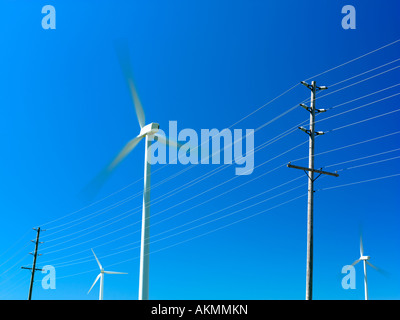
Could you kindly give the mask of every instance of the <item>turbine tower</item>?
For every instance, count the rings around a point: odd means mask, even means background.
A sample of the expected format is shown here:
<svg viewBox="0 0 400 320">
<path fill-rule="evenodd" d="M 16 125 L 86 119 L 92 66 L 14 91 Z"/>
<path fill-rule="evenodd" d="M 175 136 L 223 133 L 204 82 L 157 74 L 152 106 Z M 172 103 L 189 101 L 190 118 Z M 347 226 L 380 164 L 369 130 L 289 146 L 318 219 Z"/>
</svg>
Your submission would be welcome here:
<svg viewBox="0 0 400 320">
<path fill-rule="evenodd" d="M 100 272 L 98 276 L 96 278 L 94 282 L 90 288 L 88 292 L 89 295 L 89 293 L 99 279 L 100 279 L 99 300 L 103 300 L 104 284 L 104 274 L 126 274 L 128 273 L 121 272 L 109 271 L 105 271 L 99 261 L 93 250 L 94 249 L 91 249 L 99 266 L 100 270 Z"/>
</svg>

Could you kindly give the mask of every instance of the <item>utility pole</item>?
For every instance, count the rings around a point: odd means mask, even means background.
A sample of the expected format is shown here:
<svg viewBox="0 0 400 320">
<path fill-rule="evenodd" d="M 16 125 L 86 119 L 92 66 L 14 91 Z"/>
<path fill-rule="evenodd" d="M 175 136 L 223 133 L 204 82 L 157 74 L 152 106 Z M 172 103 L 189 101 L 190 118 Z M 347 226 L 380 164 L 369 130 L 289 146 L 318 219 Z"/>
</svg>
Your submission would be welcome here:
<svg viewBox="0 0 400 320">
<path fill-rule="evenodd" d="M 321 131 L 315 131 L 315 117 L 316 113 L 325 112 L 325 109 L 316 109 L 315 104 L 316 91 L 328 89 L 326 86 L 317 86 L 315 81 L 312 81 L 311 85 L 303 81 L 300 83 L 302 84 L 311 90 L 311 102 L 309 107 L 303 104 L 299 105 L 310 112 L 310 121 L 308 130 L 302 127 L 298 128 L 309 135 L 309 161 L 308 168 L 291 165 L 290 162 L 287 167 L 304 170 L 308 177 L 308 191 L 307 214 L 307 255 L 306 278 L 306 300 L 312 300 L 313 267 L 313 217 L 314 195 L 314 181 L 322 174 L 324 174 L 338 177 L 338 174 L 314 169 L 314 160 L 315 138 L 316 136 L 325 134 Z M 315 179 L 314 177 L 314 173 L 320 173 Z"/>
<path fill-rule="evenodd" d="M 44 242 L 39 242 L 40 231 L 41 231 L 40 227 L 36 228 L 32 228 L 37 231 L 37 234 L 35 244 L 35 248 L 34 253 L 29 253 L 34 255 L 32 268 L 25 267 L 21 267 L 22 269 L 26 269 L 31 270 L 31 276 L 30 285 L 29 289 L 28 300 L 31 300 L 32 296 L 32 290 L 33 286 L 34 278 L 35 271 L 42 271 L 42 269 L 40 269 L 36 268 L 36 263 L 38 252 L 38 244 Z M 30 240 L 33 242 L 34 242 L 34 240 Z M 46 230 L 41 230 L 44 231 Z"/>
</svg>

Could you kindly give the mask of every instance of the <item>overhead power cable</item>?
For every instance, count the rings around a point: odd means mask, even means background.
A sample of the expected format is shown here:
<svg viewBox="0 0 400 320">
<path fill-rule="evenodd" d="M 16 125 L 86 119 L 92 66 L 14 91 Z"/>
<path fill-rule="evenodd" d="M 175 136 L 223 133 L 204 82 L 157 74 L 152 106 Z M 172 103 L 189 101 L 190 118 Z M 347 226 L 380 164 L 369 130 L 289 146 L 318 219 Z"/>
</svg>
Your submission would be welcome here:
<svg viewBox="0 0 400 320">
<path fill-rule="evenodd" d="M 368 52 L 355 58 L 350 60 L 346 62 L 329 69 L 325 71 L 305 79 L 305 81 L 309 81 L 311 79 L 316 78 L 322 75 L 337 69 L 367 56 L 397 43 L 400 42 L 400 39 L 398 39 L 394 41 L 383 46 Z"/>
<path fill-rule="evenodd" d="M 341 64 L 306 79 L 306 81 L 319 76 L 327 73 L 351 63 L 381 50 L 397 43 L 400 41 L 400 39 L 394 41 L 376 49 L 368 52 L 353 59 L 347 61 Z M 41 225 L 47 225 L 55 222 L 70 216 L 81 211 L 101 202 L 116 194 L 117 194 L 136 183 L 142 180 L 144 178 L 141 178 L 123 188 L 122 188 L 117 191 L 110 194 L 103 198 L 75 211 L 63 216 L 53 220 L 46 222 Z M 285 91 L 265 104 L 264 105 L 230 126 L 231 127 L 235 125 L 243 120 L 266 106 L 277 99 L 295 88 L 299 84 L 296 84 Z M 166 167 L 166 164 L 164 166 L 153 171 L 153 174 L 158 171 Z"/>
<path fill-rule="evenodd" d="M 400 176 L 400 173 L 396 173 L 398 174 L 394 174 L 386 176 L 369 179 L 355 182 L 343 184 L 340 185 L 323 188 L 316 190 L 317 191 L 322 191 L 327 190 L 334 189 L 347 186 L 355 185 L 364 183 L 369 182 L 395 177 Z"/>
</svg>

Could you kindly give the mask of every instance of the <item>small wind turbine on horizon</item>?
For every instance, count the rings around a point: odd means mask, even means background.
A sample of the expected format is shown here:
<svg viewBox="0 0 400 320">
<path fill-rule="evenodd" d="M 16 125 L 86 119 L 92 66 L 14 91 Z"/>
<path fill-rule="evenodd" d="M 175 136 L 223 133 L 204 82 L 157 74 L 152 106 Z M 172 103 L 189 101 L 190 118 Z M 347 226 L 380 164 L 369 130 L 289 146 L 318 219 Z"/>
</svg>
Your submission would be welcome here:
<svg viewBox="0 0 400 320">
<path fill-rule="evenodd" d="M 144 184 L 142 216 L 141 239 L 140 260 L 139 289 L 138 300 L 149 300 L 149 270 L 150 238 L 150 177 L 151 167 L 150 163 L 151 155 L 150 149 L 152 141 L 157 137 L 157 141 L 174 147 L 180 147 L 179 143 L 170 140 L 163 135 L 156 134 L 159 130 L 159 124 L 155 123 L 145 124 L 145 114 L 134 84 L 133 75 L 129 59 L 129 53 L 128 48 L 125 43 L 120 43 L 116 48 L 118 59 L 126 81 L 130 91 L 136 114 L 140 127 L 140 131 L 138 135 L 127 143 L 109 165 L 104 169 L 100 173 L 92 182 L 89 186 L 92 194 L 97 192 L 108 177 L 117 166 L 137 145 L 144 137 L 145 139 Z"/>
<path fill-rule="evenodd" d="M 94 249 L 91 249 L 99 266 L 100 270 L 100 272 L 96 278 L 94 282 L 90 288 L 88 292 L 88 294 L 89 294 L 91 290 L 99 279 L 100 279 L 99 300 L 103 300 L 104 284 L 104 274 L 126 274 L 128 273 L 121 272 L 109 271 L 105 271 L 99 261 L 93 250 Z"/>
<path fill-rule="evenodd" d="M 354 266 L 361 261 L 363 261 L 364 273 L 364 282 L 365 296 L 365 300 L 368 300 L 368 292 L 367 273 L 367 269 L 366 265 L 368 264 L 371 267 L 382 273 L 383 273 L 383 271 L 368 261 L 372 257 L 364 255 L 364 250 L 363 245 L 362 234 L 360 231 L 360 258 L 353 262 L 351 265 Z"/>
</svg>

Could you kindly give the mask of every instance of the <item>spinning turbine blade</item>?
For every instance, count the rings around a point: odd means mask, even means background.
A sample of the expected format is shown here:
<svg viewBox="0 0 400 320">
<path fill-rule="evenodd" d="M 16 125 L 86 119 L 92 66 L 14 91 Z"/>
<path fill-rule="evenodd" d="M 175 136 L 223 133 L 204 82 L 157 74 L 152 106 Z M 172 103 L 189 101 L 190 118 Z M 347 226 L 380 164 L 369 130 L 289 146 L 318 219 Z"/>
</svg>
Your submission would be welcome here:
<svg viewBox="0 0 400 320">
<path fill-rule="evenodd" d="M 120 152 L 117 156 L 107 168 L 107 170 L 111 172 L 136 146 L 144 136 L 145 135 L 140 135 L 142 136 L 138 136 L 128 142 Z"/>
<path fill-rule="evenodd" d="M 98 275 L 95 280 L 91 287 L 90 288 L 87 294 L 89 294 L 91 290 L 99 279 L 101 275 L 101 273 L 99 274 Z"/>
<path fill-rule="evenodd" d="M 358 259 L 351 264 L 353 266 L 354 266 L 359 262 L 362 260 Z"/>
<path fill-rule="evenodd" d="M 366 261 L 367 264 L 382 274 L 386 276 L 388 276 L 388 274 L 385 270 L 381 270 L 383 269 L 377 267 L 368 261 Z"/>
<path fill-rule="evenodd" d="M 362 230 L 360 227 L 360 256 L 363 256 L 364 254 L 363 244 L 362 237 Z"/>
<path fill-rule="evenodd" d="M 121 272 L 108 271 L 104 271 L 105 274 L 127 274 L 129 273 Z"/>
<path fill-rule="evenodd" d="M 178 148 L 182 146 L 182 144 L 171 140 L 163 135 L 156 134 L 153 136 L 157 137 L 157 141 L 158 141 L 167 145 L 172 146 Z"/>
<path fill-rule="evenodd" d="M 128 142 L 113 161 L 96 176 L 84 189 L 82 193 L 84 194 L 84 198 L 93 199 L 100 190 L 103 185 L 117 165 L 131 152 L 144 136 L 137 136 L 137 137 Z"/>
<path fill-rule="evenodd" d="M 362 233 L 360 233 L 360 255 L 363 256 L 364 254 L 364 247 L 362 243 Z"/>
<path fill-rule="evenodd" d="M 366 261 L 367 264 L 378 271 L 380 271 L 380 269 L 379 268 L 375 266 L 371 263 L 368 261 Z"/>
<path fill-rule="evenodd" d="M 102 266 L 99 261 L 92 248 L 91 251 L 92 251 L 97 262 L 99 266 L 100 270 L 102 270 Z"/>
<path fill-rule="evenodd" d="M 133 100 L 135 109 L 139 124 L 141 128 L 144 126 L 145 126 L 145 118 L 144 111 L 137 93 L 133 80 L 129 80 L 128 84 Z"/>
<path fill-rule="evenodd" d="M 119 41 L 121 42 L 116 43 L 115 46 L 119 62 L 121 68 L 131 94 L 139 124 L 141 128 L 145 125 L 145 116 L 144 111 L 135 87 L 134 82 L 132 70 L 129 57 L 129 51 L 127 43 Z"/>
</svg>

